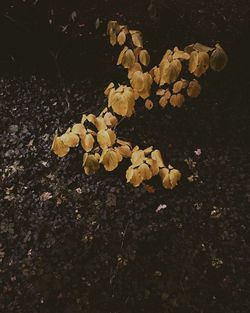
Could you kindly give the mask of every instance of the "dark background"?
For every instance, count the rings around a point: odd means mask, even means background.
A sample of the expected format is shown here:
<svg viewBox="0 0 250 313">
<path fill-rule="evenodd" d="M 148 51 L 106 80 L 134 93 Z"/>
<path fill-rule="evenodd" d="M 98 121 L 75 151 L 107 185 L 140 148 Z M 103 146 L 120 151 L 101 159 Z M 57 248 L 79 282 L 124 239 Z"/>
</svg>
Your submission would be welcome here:
<svg viewBox="0 0 250 313">
<path fill-rule="evenodd" d="M 0 216 L 0 311 L 10 313 L 142 313 L 146 312 L 201 313 L 249 313 L 249 286 L 250 274 L 249 213 L 250 193 L 249 170 L 249 107 L 250 91 L 249 68 L 250 6 L 248 0 L 172 1 L 80 1 L 58 0 L 6 1 L 0 0 L 0 45 L 1 179 Z M 112 174 L 101 171 L 93 177 L 87 177 L 81 171 L 82 153 L 78 148 L 61 160 L 49 151 L 55 130 L 62 132 L 81 118 L 82 113 L 98 113 L 105 104 L 103 89 L 111 81 L 123 82 L 125 72 L 115 66 L 120 47 L 111 47 L 106 36 L 106 24 L 111 18 L 143 32 L 144 43 L 152 58 L 152 66 L 158 63 L 166 49 L 198 42 L 211 46 L 219 42 L 228 54 L 230 62 L 220 74 L 210 71 L 201 79 L 202 92 L 198 99 L 186 101 L 181 110 L 169 107 L 162 111 L 155 100 L 154 109 L 147 113 L 139 103 L 134 117 L 121 123 L 118 129 L 119 136 L 145 148 L 152 145 L 162 151 L 165 160 L 180 170 L 183 175 L 180 184 L 172 191 L 165 191 L 157 179 L 149 183 L 157 190 L 150 194 L 144 187 L 134 188 L 126 183 L 124 176 L 128 163 L 124 163 Z M 190 184 L 186 177 L 198 173 L 198 179 Z M 167 204 L 166 208 L 157 213 L 156 209 L 161 204 Z M 197 148 L 202 150 L 201 156 L 194 155 Z M 44 193 L 49 193 L 51 197 L 44 199 Z"/>
</svg>

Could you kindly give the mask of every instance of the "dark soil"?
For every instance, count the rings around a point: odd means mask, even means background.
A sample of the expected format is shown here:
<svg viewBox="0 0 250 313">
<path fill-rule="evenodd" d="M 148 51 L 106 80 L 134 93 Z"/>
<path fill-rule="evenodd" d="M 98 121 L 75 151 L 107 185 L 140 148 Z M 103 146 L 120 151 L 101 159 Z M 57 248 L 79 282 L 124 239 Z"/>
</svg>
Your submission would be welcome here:
<svg viewBox="0 0 250 313">
<path fill-rule="evenodd" d="M 64 79 L 65 91 L 52 73 L 48 55 L 42 52 L 35 54 L 35 46 L 18 47 L 4 35 L 2 56 L 14 51 L 18 63 L 12 64 L 5 58 L 0 85 L 1 135 L 1 164 L 0 235 L 0 311 L 8 313 L 86 313 L 170 312 L 183 313 L 248 313 L 250 305 L 250 261 L 249 224 L 250 220 L 249 139 L 249 124 L 250 86 L 246 43 L 249 37 L 249 1 L 180 1 L 157 2 L 156 17 L 152 19 L 147 9 L 149 3 L 134 1 L 128 4 L 111 1 L 88 1 L 82 12 L 86 14 L 87 37 L 62 56 L 61 69 Z M 114 79 L 123 80 L 122 70 L 114 68 L 117 52 L 109 46 L 103 34 L 107 19 L 117 19 L 143 31 L 146 44 L 152 54 L 152 63 L 157 63 L 167 47 L 181 46 L 198 41 L 210 46 L 219 41 L 229 55 L 229 64 L 222 73 L 209 72 L 202 80 L 202 93 L 198 99 L 188 102 L 180 109 L 168 108 L 164 111 L 155 107 L 150 113 L 139 107 L 136 116 L 120 124 L 118 134 L 143 148 L 152 145 L 161 149 L 165 159 L 182 171 L 183 177 L 180 184 L 172 191 L 165 191 L 158 180 L 152 181 L 156 193 L 148 193 L 144 187 L 134 188 L 125 182 L 126 163 L 110 174 L 103 171 L 88 178 L 81 171 L 82 155 L 80 148 L 61 160 L 51 153 L 50 149 L 55 129 L 65 130 L 80 119 L 83 112 L 99 112 L 104 105 L 103 88 Z M 102 22 L 100 29 L 94 33 L 92 29 L 98 16 Z M 9 32 L 17 42 L 19 34 L 9 24 Z M 186 178 L 193 174 L 199 176 L 192 184 Z M 193 152 L 199 148 L 202 152 L 199 157 Z M 166 208 L 156 211 L 160 204 L 165 204 Z M 26 57 L 31 48 L 33 57 Z M 67 95 L 70 106 L 64 101 Z"/>
</svg>

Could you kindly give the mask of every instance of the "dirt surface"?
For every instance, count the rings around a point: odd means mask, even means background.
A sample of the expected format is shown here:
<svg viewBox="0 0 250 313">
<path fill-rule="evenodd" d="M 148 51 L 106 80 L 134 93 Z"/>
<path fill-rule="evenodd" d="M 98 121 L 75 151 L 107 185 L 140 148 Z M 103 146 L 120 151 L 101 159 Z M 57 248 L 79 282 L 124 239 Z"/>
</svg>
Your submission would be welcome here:
<svg viewBox="0 0 250 313">
<path fill-rule="evenodd" d="M 100 29 L 81 40 L 86 48 L 81 55 L 79 43 L 63 56 L 61 67 L 65 80 L 66 92 L 70 105 L 69 109 L 61 85 L 50 76 L 43 79 L 48 57 L 44 54 L 34 54 L 33 58 L 21 59 L 22 51 L 6 42 L 5 52 L 16 51 L 16 57 L 20 62 L 14 65 L 6 61 L 0 83 L 1 135 L 0 263 L 0 311 L 11 313 L 86 313 L 110 312 L 115 313 L 139 312 L 249 313 L 250 246 L 249 242 L 250 202 L 249 157 L 249 94 L 250 87 L 246 43 L 249 33 L 249 1 L 220 1 L 163 2 L 156 5 L 156 17 L 151 16 L 146 3 L 136 2 L 116 4 L 112 1 L 104 1 L 98 7 L 96 1 L 85 7 L 87 33 L 92 32 L 97 16 L 102 21 Z M 120 124 L 118 131 L 120 136 L 144 147 L 153 145 L 162 151 L 165 159 L 182 171 L 183 177 L 177 188 L 172 191 L 165 191 L 157 179 L 151 182 L 157 191 L 150 193 L 143 187 L 135 188 L 125 183 L 126 162 L 110 174 L 103 171 L 88 178 L 81 171 L 82 155 L 80 149 L 73 150 L 67 157 L 60 159 L 51 153 L 50 148 L 55 128 L 63 131 L 80 119 L 83 112 L 99 112 L 104 105 L 103 88 L 114 79 L 123 80 L 122 70 L 114 67 L 117 51 L 109 46 L 103 34 L 105 21 L 116 18 L 143 31 L 146 44 L 152 54 L 152 63 L 158 62 L 165 49 L 198 41 L 208 45 L 220 42 L 230 56 L 227 68 L 221 73 L 209 72 L 202 80 L 202 93 L 198 99 L 189 101 L 180 109 L 168 108 L 164 111 L 156 107 L 149 113 L 139 106 L 136 116 Z M 199 177 L 191 184 L 186 178 L 194 174 Z M 197 149 L 201 149 L 201 154 L 196 156 Z"/>
</svg>

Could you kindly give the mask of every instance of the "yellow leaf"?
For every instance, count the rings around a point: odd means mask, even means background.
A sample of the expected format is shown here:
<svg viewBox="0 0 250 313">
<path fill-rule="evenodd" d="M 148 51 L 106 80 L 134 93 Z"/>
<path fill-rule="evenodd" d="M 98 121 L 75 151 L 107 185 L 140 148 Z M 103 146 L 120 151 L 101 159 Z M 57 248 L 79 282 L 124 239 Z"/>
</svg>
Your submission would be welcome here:
<svg viewBox="0 0 250 313">
<path fill-rule="evenodd" d="M 164 89 L 159 89 L 156 91 L 156 95 L 163 96 L 165 94 L 166 90 Z"/>
<path fill-rule="evenodd" d="M 85 135 L 86 131 L 86 129 L 82 123 L 76 123 L 78 124 L 74 124 L 71 131 L 75 134 L 81 136 Z"/>
<path fill-rule="evenodd" d="M 124 30 L 122 30 L 117 37 L 117 43 L 118 41 L 119 45 L 123 45 L 125 43 L 126 39 L 126 34 Z"/>
<path fill-rule="evenodd" d="M 185 100 L 184 96 L 183 95 L 179 93 L 180 94 L 175 94 L 171 96 L 170 100 L 170 104 L 175 107 L 181 107 L 183 104 Z"/>
<path fill-rule="evenodd" d="M 113 150 L 110 149 L 106 151 L 102 159 L 102 162 L 104 166 L 105 170 L 109 171 L 113 171 L 118 165 L 118 158 L 117 153 Z"/>
<path fill-rule="evenodd" d="M 189 60 L 190 56 L 187 52 L 179 50 L 177 51 L 175 51 L 173 55 L 173 59 L 176 59 Z"/>
<path fill-rule="evenodd" d="M 132 154 L 131 158 L 131 162 L 133 166 L 138 166 L 143 163 L 145 157 L 144 152 L 143 150 L 137 150 L 139 151 L 134 151 Z"/>
<path fill-rule="evenodd" d="M 112 146 L 115 144 L 116 140 L 116 134 L 113 130 L 109 129 L 106 130 L 108 134 L 110 139 L 111 145 Z"/>
<path fill-rule="evenodd" d="M 165 95 L 161 97 L 159 101 L 159 105 L 163 108 L 165 108 L 165 107 L 168 103 L 169 100 Z"/>
<path fill-rule="evenodd" d="M 139 59 L 142 65 L 143 64 L 144 66 L 148 66 L 148 65 L 150 62 L 150 56 L 147 50 L 143 49 L 144 50 L 141 50 L 139 55 Z"/>
<path fill-rule="evenodd" d="M 112 81 L 106 88 L 104 92 L 105 95 L 108 96 L 111 89 L 114 88 L 114 84 Z"/>
<path fill-rule="evenodd" d="M 132 152 L 131 151 L 130 147 L 127 145 L 123 145 L 115 148 L 117 152 L 118 151 L 122 156 L 123 157 L 127 158 L 131 157 Z"/>
<path fill-rule="evenodd" d="M 209 52 L 214 50 L 214 48 L 209 47 L 205 45 L 199 43 L 195 43 L 193 46 L 193 50 L 194 49 L 199 52 Z"/>
<path fill-rule="evenodd" d="M 170 62 L 166 60 L 162 61 L 160 65 L 160 73 L 161 77 L 160 81 L 160 85 L 162 85 L 166 83 L 168 84 L 172 83 L 176 81 L 181 71 L 182 67 L 181 62 L 177 59 L 174 60 Z"/>
<path fill-rule="evenodd" d="M 145 102 L 145 107 L 147 110 L 151 110 L 153 107 L 153 102 L 149 99 L 148 98 Z"/>
<path fill-rule="evenodd" d="M 148 165 L 144 163 L 142 163 L 138 168 L 138 174 L 141 176 L 142 180 L 148 180 L 152 178 L 152 173 Z"/>
<path fill-rule="evenodd" d="M 137 47 L 143 48 L 143 45 L 141 36 L 141 32 L 136 30 L 130 30 L 130 32 L 132 39 L 133 44 Z"/>
<path fill-rule="evenodd" d="M 69 147 L 74 147 L 78 146 L 79 142 L 79 136 L 74 133 L 71 132 L 67 133 L 67 132 L 60 137 L 62 141 L 64 144 L 65 145 Z"/>
<path fill-rule="evenodd" d="M 129 117 L 133 114 L 134 110 L 135 100 L 133 91 L 131 87 L 123 86 L 121 86 L 117 88 L 119 89 L 114 90 L 112 89 L 109 95 L 108 101 L 108 105 L 111 106 L 114 112 L 122 116 L 126 116 Z"/>
<path fill-rule="evenodd" d="M 116 126 L 118 122 L 117 118 L 110 112 L 106 112 L 104 115 L 104 121 L 107 126 L 112 128 Z"/>
<path fill-rule="evenodd" d="M 170 180 L 169 173 L 169 169 L 165 168 L 161 168 L 163 169 L 160 169 L 159 174 L 161 178 L 162 182 L 164 188 L 168 189 L 172 189 L 172 186 Z"/>
<path fill-rule="evenodd" d="M 126 172 L 126 176 L 127 182 L 130 182 L 134 187 L 138 187 L 142 182 L 143 180 L 141 176 L 139 174 L 138 169 L 134 169 L 130 167 L 129 167 Z"/>
<path fill-rule="evenodd" d="M 198 77 L 199 77 L 206 72 L 209 67 L 209 57 L 208 53 L 204 52 L 199 52 L 198 55 L 198 64 L 194 72 L 194 75 Z"/>
<path fill-rule="evenodd" d="M 109 135 L 108 131 L 104 130 L 100 130 L 97 134 L 97 141 L 102 149 L 104 149 L 104 148 L 112 146 L 111 139 Z"/>
<path fill-rule="evenodd" d="M 226 65 L 228 61 L 228 57 L 224 50 L 223 49 L 219 44 L 216 44 L 216 48 L 212 53 L 210 59 L 210 64 L 211 68 L 215 71 L 219 71 L 223 70 Z"/>
<path fill-rule="evenodd" d="M 93 136 L 91 135 L 93 134 L 87 134 L 81 137 L 81 143 L 82 147 L 86 152 L 90 152 L 93 148 L 95 140 Z"/>
<path fill-rule="evenodd" d="M 201 87 L 198 81 L 196 80 L 192 80 L 189 84 L 189 85 L 187 89 L 187 93 L 189 97 L 198 97 L 201 91 Z"/>
<path fill-rule="evenodd" d="M 140 64 L 136 62 L 132 67 L 128 69 L 128 78 L 131 79 L 133 75 L 136 71 L 138 71 L 142 72 L 142 69 Z"/>
<path fill-rule="evenodd" d="M 122 63 L 123 59 L 125 56 L 125 54 L 128 49 L 128 48 L 126 45 L 120 53 L 117 61 L 117 65 L 123 64 Z"/>
<path fill-rule="evenodd" d="M 70 148 L 64 144 L 60 137 L 58 137 L 57 134 L 54 138 L 52 145 L 52 149 L 55 154 L 60 157 L 63 157 L 64 156 L 69 152 Z"/>
<path fill-rule="evenodd" d="M 178 170 L 174 169 L 172 169 L 171 171 L 170 169 L 169 177 L 171 185 L 171 189 L 173 189 L 178 183 L 178 182 L 181 178 L 181 174 Z"/>
<path fill-rule="evenodd" d="M 183 87 L 183 83 L 180 79 L 180 81 L 175 82 L 173 86 L 173 93 L 177 93 L 181 91 Z"/>
<path fill-rule="evenodd" d="M 190 56 L 189 63 L 189 71 L 190 73 L 194 73 L 194 72 L 196 69 L 198 65 L 198 53 L 197 51 L 193 51 Z"/>
<path fill-rule="evenodd" d="M 147 157 L 146 162 L 149 166 L 150 164 L 150 169 L 152 173 L 153 176 L 157 175 L 159 173 L 159 169 L 158 162 L 155 160 L 148 158 Z"/>
<path fill-rule="evenodd" d="M 98 161 L 96 157 L 95 156 L 91 154 L 85 153 L 83 159 L 83 164 L 84 170 L 86 175 L 90 175 L 94 174 L 98 171 L 99 167 L 100 166 Z"/>
<path fill-rule="evenodd" d="M 161 168 L 165 166 L 163 161 L 162 159 L 161 152 L 158 150 L 154 150 L 151 154 L 151 158 L 156 161 L 159 168 Z"/>
<path fill-rule="evenodd" d="M 132 76 L 131 80 L 130 82 L 132 87 L 139 92 L 143 90 L 144 86 L 144 74 L 140 71 L 136 71 Z"/>
<path fill-rule="evenodd" d="M 127 49 L 129 50 L 126 50 L 122 59 L 122 62 L 121 62 L 124 68 L 128 68 L 128 69 L 132 67 L 133 67 L 133 64 L 134 66 L 136 59 L 135 61 L 135 56 L 133 50 L 131 49 Z"/>
</svg>

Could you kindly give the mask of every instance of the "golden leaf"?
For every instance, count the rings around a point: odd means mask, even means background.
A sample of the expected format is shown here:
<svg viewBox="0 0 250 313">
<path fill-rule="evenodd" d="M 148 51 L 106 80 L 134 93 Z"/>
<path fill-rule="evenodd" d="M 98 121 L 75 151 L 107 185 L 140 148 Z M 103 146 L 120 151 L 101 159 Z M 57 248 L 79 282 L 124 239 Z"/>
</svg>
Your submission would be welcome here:
<svg viewBox="0 0 250 313">
<path fill-rule="evenodd" d="M 212 53 L 210 59 L 210 64 L 211 68 L 215 71 L 219 71 L 223 70 L 226 65 L 228 61 L 228 57 L 224 50 L 223 49 L 219 44 L 216 44 L 216 48 Z"/>
<path fill-rule="evenodd" d="M 139 92 L 140 97 L 144 99 L 148 98 L 150 96 L 151 86 L 153 81 L 151 76 L 150 74 L 146 72 L 146 73 L 142 74 L 144 75 L 144 88 L 143 90 Z"/>
<path fill-rule="evenodd" d="M 120 29 L 120 26 L 117 21 L 109 21 L 107 27 L 107 33 L 110 37 L 110 42 L 113 47 L 116 43 L 117 37 L 116 35 L 119 33 Z"/>
<path fill-rule="evenodd" d="M 124 54 L 121 62 L 124 68 L 128 68 L 128 69 L 132 67 L 133 67 L 133 64 L 134 66 L 136 59 L 135 61 L 135 56 L 133 50 L 131 49 L 127 49 L 129 50 L 126 50 Z"/>
<path fill-rule="evenodd" d="M 110 129 L 108 129 L 107 132 L 110 138 L 111 146 L 113 146 L 115 144 L 116 140 L 116 135 L 115 131 L 114 131 Z"/>
<path fill-rule="evenodd" d="M 178 184 L 178 182 L 181 178 L 181 173 L 177 170 L 176 169 L 172 169 L 171 171 L 170 169 L 169 177 L 172 189 Z"/>
<path fill-rule="evenodd" d="M 144 50 L 141 50 L 139 55 L 139 59 L 142 65 L 143 64 L 144 66 L 148 66 L 148 65 L 150 62 L 150 56 L 147 50 L 143 49 Z"/>
<path fill-rule="evenodd" d="M 156 66 L 152 68 L 149 73 L 157 85 L 158 83 L 159 85 L 160 79 L 160 68 Z"/>
<path fill-rule="evenodd" d="M 65 145 L 69 147 L 74 147 L 78 146 L 79 142 L 79 137 L 75 133 L 69 132 L 67 134 L 67 132 L 60 137 L 62 141 L 64 144 Z"/>
<path fill-rule="evenodd" d="M 189 63 L 189 71 L 190 73 L 194 73 L 194 72 L 196 69 L 198 65 L 198 53 L 197 51 L 193 51 L 190 56 Z"/>
<path fill-rule="evenodd" d="M 130 82 L 132 87 L 139 92 L 143 90 L 144 86 L 144 74 L 140 71 L 135 71 L 133 75 Z"/>
<path fill-rule="evenodd" d="M 112 89 L 109 95 L 108 101 L 108 105 L 111 106 L 114 112 L 122 116 L 125 116 L 129 117 L 133 114 L 134 110 L 135 100 L 133 91 L 131 87 L 129 87 L 121 85 L 121 86 L 116 89 Z"/>
<path fill-rule="evenodd" d="M 140 175 L 142 179 L 143 180 L 148 180 L 152 178 L 152 173 L 148 165 L 144 163 L 142 163 L 138 168 L 138 175 Z"/>
<path fill-rule="evenodd" d="M 136 167 L 137 166 L 138 166 L 143 163 L 145 157 L 144 152 L 143 150 L 136 150 L 138 151 L 133 151 L 131 158 L 131 161 L 132 165 Z"/>
<path fill-rule="evenodd" d="M 71 131 L 75 134 L 81 136 L 85 135 L 86 131 L 86 129 L 82 123 L 76 123 L 78 124 L 74 124 Z"/>
<path fill-rule="evenodd" d="M 165 95 L 161 97 L 159 101 L 159 105 L 163 108 L 166 108 L 164 107 L 168 104 L 168 100 L 169 100 Z"/>
<path fill-rule="evenodd" d="M 109 171 L 113 171 L 118 165 L 118 156 L 115 150 L 110 149 L 104 152 L 103 158 L 102 156 L 100 160 L 103 163 L 105 170 Z"/>
<path fill-rule="evenodd" d="M 146 162 L 149 166 L 150 164 L 150 169 L 152 173 L 153 176 L 157 175 L 159 173 L 159 169 L 158 162 L 155 160 L 148 158 L 147 157 Z"/>
<path fill-rule="evenodd" d="M 199 43 L 195 43 L 193 46 L 193 49 L 199 52 L 206 52 L 206 53 L 214 50 L 214 48 L 209 47 L 205 45 Z"/>
<path fill-rule="evenodd" d="M 199 52 L 198 55 L 198 64 L 196 70 L 194 71 L 194 75 L 198 77 L 199 77 L 206 72 L 209 67 L 209 57 L 208 53 L 204 52 Z"/>
<path fill-rule="evenodd" d="M 140 64 L 136 62 L 132 67 L 128 69 L 128 78 L 131 79 L 133 75 L 136 71 L 138 71 L 142 72 L 142 69 Z"/>
<path fill-rule="evenodd" d="M 177 51 L 175 51 L 173 55 L 173 59 L 176 59 L 189 60 L 190 56 L 187 52 L 179 50 Z"/>
<path fill-rule="evenodd" d="M 161 77 L 160 81 L 160 85 L 162 85 L 166 83 L 169 84 L 176 81 L 181 71 L 182 67 L 181 62 L 177 59 L 174 60 L 170 62 L 166 60 L 162 61 L 160 65 L 160 73 Z"/>
<path fill-rule="evenodd" d="M 117 139 L 117 143 L 120 145 L 127 145 L 131 148 L 129 149 L 132 149 L 132 146 L 130 142 L 120 139 Z"/>
<path fill-rule="evenodd" d="M 98 170 L 100 165 L 96 157 L 92 154 L 85 153 L 83 159 L 83 164 L 84 170 L 86 175 L 91 175 L 95 174 Z"/>
<path fill-rule="evenodd" d="M 126 45 L 120 53 L 117 61 L 117 65 L 123 64 L 122 63 L 123 59 L 125 56 L 125 54 L 128 49 L 128 48 Z"/>
<path fill-rule="evenodd" d="M 201 91 L 201 87 L 198 81 L 196 80 L 192 80 L 189 84 L 189 85 L 187 89 L 187 93 L 189 97 L 198 97 Z"/>
<path fill-rule="evenodd" d="M 153 146 L 151 146 L 143 150 L 145 155 L 147 155 L 153 151 Z"/>
<path fill-rule="evenodd" d="M 179 93 L 180 94 L 175 94 L 171 96 L 170 100 L 170 104 L 175 107 L 181 107 L 183 104 L 185 100 L 184 96 L 183 95 Z"/>
<path fill-rule="evenodd" d="M 159 89 L 156 91 L 156 95 L 162 96 L 165 95 L 166 90 L 164 89 Z"/>
<path fill-rule="evenodd" d="M 165 168 L 161 168 L 163 169 L 160 169 L 159 174 L 161 178 L 162 182 L 164 188 L 168 189 L 172 189 L 172 186 L 170 180 L 169 173 L 169 169 Z"/>
<path fill-rule="evenodd" d="M 115 150 L 119 152 L 122 156 L 123 157 L 127 158 L 131 157 L 132 152 L 131 151 L 130 147 L 127 145 L 121 145 L 123 146 L 116 147 Z"/>
<path fill-rule="evenodd" d="M 138 187 L 142 182 L 143 180 L 141 176 L 139 174 L 138 169 L 134 169 L 131 167 L 129 167 L 126 172 L 126 176 L 127 182 L 130 182 L 134 187 Z"/>
<path fill-rule="evenodd" d="M 102 149 L 106 148 L 110 146 L 111 146 L 111 142 L 108 132 L 105 130 L 100 130 L 97 134 L 97 141 Z"/>
<path fill-rule="evenodd" d="M 180 81 L 175 82 L 173 86 L 173 93 L 177 93 L 181 91 L 183 87 L 183 83 L 180 79 Z"/>
<path fill-rule="evenodd" d="M 162 158 L 161 153 L 159 150 L 155 150 L 151 153 L 151 157 L 153 161 L 154 159 L 157 163 L 157 166 L 160 168 L 165 166 Z"/>
<path fill-rule="evenodd" d="M 112 81 L 106 88 L 104 92 L 105 95 L 108 96 L 111 89 L 114 88 L 114 84 Z"/>
<path fill-rule="evenodd" d="M 130 32 L 133 44 L 137 47 L 143 48 L 143 45 L 141 36 L 141 32 L 136 30 L 131 30 L 128 32 Z"/>
<path fill-rule="evenodd" d="M 149 99 L 148 98 L 145 102 L 145 107 L 147 110 L 151 110 L 153 107 L 153 102 Z"/>
<path fill-rule="evenodd" d="M 91 135 L 93 134 L 87 134 L 83 136 L 81 136 L 81 143 L 82 147 L 86 152 L 90 152 L 93 148 L 95 140 L 93 136 Z"/>
<path fill-rule="evenodd" d="M 66 146 L 61 139 L 61 138 L 56 135 L 54 138 L 52 145 L 52 149 L 55 154 L 60 157 L 62 157 L 66 155 L 69 151 L 70 150 L 69 146 Z"/>
<path fill-rule="evenodd" d="M 122 30 L 117 37 L 117 43 L 118 41 L 119 45 L 123 45 L 125 43 L 126 39 L 126 34 L 124 30 Z"/>
<path fill-rule="evenodd" d="M 112 128 L 116 126 L 118 122 L 117 118 L 110 112 L 106 112 L 104 115 L 104 121 L 107 126 Z"/>
</svg>

